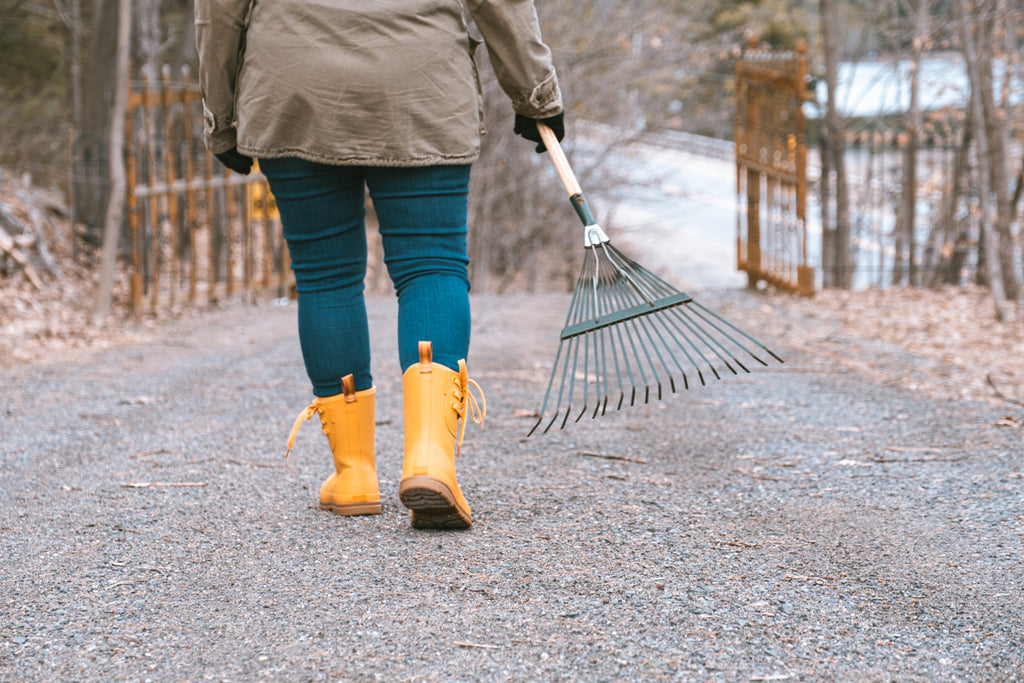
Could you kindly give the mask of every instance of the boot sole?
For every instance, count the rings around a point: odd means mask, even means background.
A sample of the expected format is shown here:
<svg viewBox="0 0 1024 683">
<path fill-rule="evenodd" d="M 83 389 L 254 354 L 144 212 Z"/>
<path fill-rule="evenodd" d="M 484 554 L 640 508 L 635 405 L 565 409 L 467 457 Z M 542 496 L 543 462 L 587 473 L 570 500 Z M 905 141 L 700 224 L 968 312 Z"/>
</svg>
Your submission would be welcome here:
<svg viewBox="0 0 1024 683">
<path fill-rule="evenodd" d="M 439 480 L 423 475 L 415 475 L 400 482 L 399 496 L 402 503 L 412 511 L 412 527 L 419 529 L 464 529 L 471 527 L 471 518 L 469 513 L 458 506 L 448 486 Z"/>
<path fill-rule="evenodd" d="M 353 516 L 362 515 L 381 514 L 382 507 L 380 502 L 366 502 L 343 504 L 326 503 L 322 501 L 318 504 L 321 510 L 328 511 L 341 516 Z"/>
</svg>

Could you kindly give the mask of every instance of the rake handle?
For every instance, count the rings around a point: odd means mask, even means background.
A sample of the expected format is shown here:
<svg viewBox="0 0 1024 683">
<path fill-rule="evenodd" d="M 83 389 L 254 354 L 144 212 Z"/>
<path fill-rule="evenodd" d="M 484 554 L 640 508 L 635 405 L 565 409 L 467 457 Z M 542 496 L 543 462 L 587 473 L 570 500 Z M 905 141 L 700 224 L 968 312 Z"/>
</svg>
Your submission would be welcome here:
<svg viewBox="0 0 1024 683">
<path fill-rule="evenodd" d="M 555 134 L 550 127 L 540 121 L 536 121 L 537 128 L 558 174 L 566 190 L 570 197 L 582 194 L 581 187 Z"/>
<path fill-rule="evenodd" d="M 608 241 L 608 237 L 598 225 L 583 195 L 581 187 L 555 134 L 549 127 L 538 120 L 536 124 L 539 133 L 574 208 L 583 225 L 587 228 L 585 240 L 585 245 L 590 246 Z"/>
</svg>

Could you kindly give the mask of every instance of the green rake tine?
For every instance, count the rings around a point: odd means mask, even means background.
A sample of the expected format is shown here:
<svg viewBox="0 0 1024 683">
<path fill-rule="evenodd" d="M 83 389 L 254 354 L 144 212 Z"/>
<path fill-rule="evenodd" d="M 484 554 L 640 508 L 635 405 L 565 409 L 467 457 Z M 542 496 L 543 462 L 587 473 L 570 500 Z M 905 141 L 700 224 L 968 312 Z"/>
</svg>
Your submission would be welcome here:
<svg viewBox="0 0 1024 683">
<path fill-rule="evenodd" d="M 626 353 L 626 343 L 623 344 L 622 359 L 631 388 L 630 399 L 630 405 L 635 405 L 637 378 L 634 373 L 639 374 L 640 383 L 646 385 L 647 377 L 642 364 L 638 362 L 639 357 L 632 324 L 633 320 L 609 327 L 615 330 L 613 334 L 618 334 L 620 341 L 628 342 L 628 347 L 633 353 L 632 357 Z"/>
<path fill-rule="evenodd" d="M 704 343 L 704 348 L 712 353 L 728 367 L 733 374 L 737 374 L 717 349 L 718 342 L 705 331 L 693 322 L 688 316 L 689 312 L 673 311 L 672 321 L 676 330 L 685 335 L 679 324 L 686 328 L 692 336 Z M 716 379 L 722 379 L 714 365 L 701 348 L 690 339 L 691 346 L 700 357 L 710 368 Z M 663 324 L 668 325 L 670 320 L 662 320 Z"/>
<path fill-rule="evenodd" d="M 613 337 L 610 341 L 602 333 L 603 345 L 604 378 L 603 387 L 603 397 L 601 403 L 601 409 L 600 413 L 602 416 L 606 414 L 610 391 L 610 378 L 608 374 L 608 370 L 609 366 L 608 362 L 609 348 L 612 360 L 612 364 L 617 365 L 617 355 L 615 352 L 615 341 Z M 598 414 L 595 412 L 594 417 Z"/>
<path fill-rule="evenodd" d="M 564 427 L 572 411 L 572 401 L 575 394 L 576 371 L 578 367 L 579 351 L 579 342 L 573 343 L 573 361 L 572 368 L 569 379 L 569 388 L 568 401 L 565 416 L 561 424 L 560 429 Z"/>
<path fill-rule="evenodd" d="M 603 415 L 607 408 L 609 382 L 608 377 L 608 363 L 609 347 L 611 350 L 612 362 L 618 369 L 618 358 L 615 350 L 614 337 L 608 342 L 603 330 L 599 330 L 595 343 L 595 370 L 596 374 L 595 393 L 598 403 L 595 407 L 592 418 L 596 417 L 599 411 Z M 610 278 L 606 272 L 602 277 L 605 288 L 614 287 L 614 278 Z M 595 298 L 595 305 L 599 302 Z M 602 315 L 606 312 L 601 310 Z"/>
<path fill-rule="evenodd" d="M 633 350 L 635 359 L 637 353 L 635 342 L 630 332 L 630 327 L 627 326 L 621 325 L 613 325 L 607 329 L 615 328 L 619 328 L 615 331 L 619 334 L 621 342 L 625 329 L 625 337 L 628 339 L 630 348 Z M 633 374 L 633 369 L 632 364 L 628 362 L 628 357 L 623 350 L 623 360 L 629 379 L 630 385 L 635 389 L 636 379 Z M 622 291 L 622 283 L 620 283 L 611 290 L 613 298 L 619 303 L 625 295 Z M 641 374 L 641 381 L 646 384 L 646 378 L 642 368 L 638 366 L 637 369 Z M 631 396 L 631 406 L 635 398 L 635 390 Z M 621 385 L 621 374 L 620 376 L 620 387 Z"/>
<path fill-rule="evenodd" d="M 685 337 L 686 333 L 679 327 L 680 323 L 690 334 L 687 340 L 694 351 L 708 367 L 717 380 L 722 379 L 714 365 L 704 352 L 705 349 L 710 351 L 726 364 L 735 375 L 736 373 L 728 363 L 715 348 L 715 340 L 691 320 L 688 316 L 689 311 L 679 312 L 673 317 L 674 327 Z M 700 347 L 692 338 L 696 339 L 704 343 L 704 348 Z M 704 385 L 703 375 L 701 373 L 701 380 Z M 669 321 L 662 321 L 667 325 Z"/>
<path fill-rule="evenodd" d="M 671 347 L 665 339 L 657 325 L 657 320 L 661 316 L 645 316 L 651 320 L 637 325 L 643 329 L 648 340 L 652 342 L 653 351 L 658 361 L 656 365 L 651 357 L 647 346 L 641 345 L 644 350 L 650 364 L 659 388 L 659 401 L 661 397 L 661 381 L 657 369 L 659 365 L 663 368 L 671 384 L 673 392 L 675 394 L 675 387 L 670 367 L 662 353 L 661 349 L 669 350 Z M 683 374 L 685 379 L 685 372 L 674 356 L 670 355 L 676 366 Z M 642 317 L 633 320 L 637 321 L 644 320 Z M 653 328 L 654 336 L 650 333 Z M 653 337 L 657 336 L 657 342 Z"/>
<path fill-rule="evenodd" d="M 719 321 L 757 346 L 762 349 L 780 363 L 786 362 L 758 340 L 720 316 L 697 302 L 694 302 L 698 310 L 710 316 Z M 759 358 L 741 343 L 735 340 L 732 341 L 763 365 L 767 366 L 767 363 Z M 719 329 L 710 319 L 708 323 Z M 731 339 L 728 334 L 722 331 L 723 334 Z"/>
<path fill-rule="evenodd" d="M 654 275 L 634 262 L 610 244 L 606 245 L 618 261 L 634 268 L 639 276 L 639 280 L 643 281 L 651 288 L 646 292 L 642 292 L 637 289 L 637 293 L 644 298 L 645 302 L 651 303 L 651 298 L 660 298 L 651 294 L 672 295 L 680 293 L 662 279 Z M 690 362 L 697 370 L 702 384 L 705 384 L 702 373 L 694 360 L 684 348 L 684 352 Z M 689 385 L 685 370 L 679 365 L 678 360 L 673 357 L 684 381 L 684 387 L 688 389 Z M 667 372 L 668 367 L 656 346 L 656 353 Z M 706 361 L 717 378 L 718 374 L 713 365 L 701 354 L 702 359 Z M 659 333 L 659 337 L 667 351 L 671 347 Z M 675 393 L 674 381 L 669 371 L 669 378 L 672 384 L 673 393 Z M 631 279 L 631 283 L 637 286 L 637 280 Z M 695 352 L 700 353 L 698 348 L 694 346 Z M 653 342 L 648 331 L 647 337 Z"/>
<path fill-rule="evenodd" d="M 564 339 L 559 345 L 553 365 L 551 374 L 540 411 L 540 415 L 537 422 L 527 435 L 532 435 L 544 419 L 563 349 Z M 580 296 L 582 276 L 586 268 L 586 259 L 584 259 L 580 277 L 577 281 L 567 316 L 565 325 L 567 326 L 573 322 L 573 315 L 580 305 Z M 565 384 L 565 375 L 563 371 L 557 402 L 561 405 Z M 550 428 L 561 410 L 557 409 L 551 421 L 544 430 L 545 434 Z M 566 352 L 566 366 L 568 366 L 569 353 Z M 570 341 L 569 347 L 574 346 Z"/>
<path fill-rule="evenodd" d="M 573 295 L 565 323 L 565 326 L 575 323 L 580 311 L 586 300 L 586 295 L 584 292 L 586 288 L 585 281 L 585 277 L 587 270 L 587 256 L 585 255 L 581 270 L 580 275 L 574 288 Z"/>
<path fill-rule="evenodd" d="M 562 405 L 563 397 L 568 399 L 565 415 L 560 428 L 564 427 L 572 411 L 572 400 L 575 392 L 576 372 L 578 365 L 579 346 L 576 339 L 569 339 L 569 347 L 566 353 L 557 401 L 558 406 Z M 575 288 L 569 314 L 566 321 L 567 326 L 575 322 L 587 308 L 589 298 L 584 276 L 586 275 L 588 262 L 586 254 L 580 277 Z M 555 414 L 544 431 L 546 433 L 553 426 L 561 410 L 557 408 Z M 557 368 L 553 368 L 551 381 L 553 381 Z M 568 396 L 565 394 L 568 383 Z"/>
<path fill-rule="evenodd" d="M 653 377 L 654 382 L 657 386 L 657 394 L 658 400 L 662 399 L 663 393 L 663 385 L 658 372 L 658 365 L 665 370 L 671 384 L 673 393 L 676 391 L 675 381 L 660 348 L 670 348 L 659 330 L 655 326 L 654 331 L 660 341 L 660 345 L 654 342 L 647 325 L 637 323 L 645 316 L 641 315 L 631 321 L 632 326 L 626 326 L 639 338 L 646 337 L 653 347 L 654 354 L 657 358 L 656 364 L 649 354 L 648 345 L 640 344 L 646 358 Z M 641 298 L 648 303 L 652 303 L 650 294 L 638 291 L 635 281 L 631 281 L 632 290 L 626 290 L 622 287 L 612 294 L 622 309 L 625 304 L 637 304 Z M 629 339 L 639 366 L 645 388 L 645 397 L 644 402 L 649 402 L 650 389 L 651 383 L 647 381 L 636 345 L 633 334 L 629 334 Z M 683 375 L 683 380 L 686 384 L 686 375 L 676 359 L 676 366 Z M 611 247 L 610 251 L 622 256 L 622 253 Z M 627 257 L 621 257 L 623 261 L 629 261 Z M 634 295 L 629 297 L 630 292 Z"/>
<path fill-rule="evenodd" d="M 670 350 L 671 346 L 665 338 L 655 322 L 652 323 L 654 334 L 660 344 L 653 344 L 655 353 L 661 366 L 664 368 L 671 384 L 673 393 L 675 393 L 675 386 L 670 368 L 662 354 L 660 349 L 664 348 L 666 352 Z M 687 382 L 685 371 L 679 363 L 678 359 L 672 354 L 668 354 L 670 358 L 674 361 L 676 366 L 682 375 L 685 383 Z M 650 329 L 645 328 L 649 339 L 654 340 L 651 336 Z M 659 400 L 661 399 L 660 388 L 660 380 L 659 383 Z"/>
<path fill-rule="evenodd" d="M 546 434 L 555 423 L 561 412 L 561 408 L 557 407 L 562 405 L 562 399 L 569 367 L 570 360 L 570 356 L 573 356 L 573 374 L 575 371 L 575 357 L 578 352 L 576 344 L 570 341 L 569 348 L 565 356 L 564 369 L 562 375 L 562 380 L 560 385 L 558 402 L 555 413 L 544 430 Z M 565 417 L 562 422 L 560 428 L 564 428 L 565 420 L 568 416 L 571 409 L 571 394 L 570 401 L 566 409 Z"/>
<path fill-rule="evenodd" d="M 696 308 L 717 320 L 762 349 L 780 362 L 785 362 L 755 338 L 693 299 L 690 303 L 694 304 Z M 656 286 L 660 291 L 674 291 L 670 284 L 661 278 L 640 266 L 623 254 L 623 259 L 636 269 L 641 278 L 650 285 Z M 749 349 L 709 319 L 694 312 L 696 316 L 701 318 L 738 347 L 750 355 L 762 365 L 768 365 Z"/>
<path fill-rule="evenodd" d="M 771 355 L 774 358 L 780 362 L 785 362 L 764 345 L 748 334 L 718 315 L 706 308 L 698 304 L 693 312 L 694 316 L 699 318 L 712 327 L 722 335 L 728 339 L 736 346 L 747 353 L 758 362 L 767 367 L 767 363 L 755 354 L 740 341 L 728 333 L 715 323 L 716 320 L 724 324 L 734 331 L 743 336 Z"/>
<path fill-rule="evenodd" d="M 611 346 L 613 361 L 620 395 L 617 411 L 621 406 L 624 395 L 623 380 L 622 382 L 623 372 L 623 366 L 630 377 L 632 376 L 631 370 L 624 356 L 621 367 L 618 352 L 619 346 L 617 346 L 614 339 L 616 332 L 618 333 L 620 345 L 622 341 L 622 336 L 621 331 L 614 331 L 610 333 L 613 337 Z"/>
<path fill-rule="evenodd" d="M 579 414 L 575 418 L 574 423 L 580 420 L 588 408 L 588 400 L 589 392 L 587 388 L 588 382 L 587 370 L 589 367 L 590 345 L 589 335 L 583 335 L 582 343 L 584 348 L 584 376 L 582 380 L 583 386 L 582 392 L 583 406 Z M 576 367 L 574 365 L 573 382 L 575 382 L 575 373 Z M 574 392 L 570 390 L 570 403 Z"/>
<path fill-rule="evenodd" d="M 561 406 L 565 394 L 567 379 L 569 386 L 569 402 L 564 419 L 560 428 L 564 428 L 565 423 L 571 411 L 572 399 L 575 388 L 575 375 L 578 364 L 578 346 L 573 339 L 569 339 L 569 344 L 565 354 L 564 367 L 559 385 L 557 403 L 555 412 L 543 433 L 547 433 L 555 423 L 561 411 L 557 406 Z M 585 277 L 588 263 L 586 253 L 581 272 L 576 284 L 565 323 L 566 326 L 574 324 L 581 314 L 580 311 L 585 309 L 588 298 L 585 293 Z M 558 369 L 558 365 L 565 339 L 559 346 L 548 387 L 541 409 L 541 415 L 537 423 L 528 435 L 532 434 L 544 419 L 550 394 Z M 572 371 L 568 373 L 570 361 L 572 365 Z"/>
<path fill-rule="evenodd" d="M 596 295 L 600 270 L 596 252 L 590 252 L 586 258 L 593 258 L 594 274 L 590 277 L 591 287 L 583 298 L 580 310 L 581 315 L 586 316 L 592 313 L 597 315 L 597 300 Z M 582 341 L 584 353 L 584 360 L 582 384 L 582 394 L 583 406 L 573 422 L 578 422 L 589 407 L 589 383 L 588 370 L 590 366 L 590 353 L 591 341 L 588 334 Z M 574 363 L 572 379 L 570 385 L 569 401 L 571 405 L 575 390 L 576 372 L 578 365 Z M 569 411 L 567 411 L 566 419 L 568 419 Z M 577 342 L 577 354 L 579 345 Z"/>
<path fill-rule="evenodd" d="M 625 396 L 625 391 L 622 380 L 622 372 L 619 367 L 619 359 L 617 353 L 615 357 L 616 370 L 620 392 L 620 397 L 617 405 L 616 410 L 620 410 Z M 629 361 L 624 350 L 622 351 L 622 364 L 629 379 L 629 385 L 632 387 L 635 383 L 632 366 Z M 631 347 L 633 343 L 632 338 L 621 329 L 614 330 L 618 335 L 620 343 L 620 347 L 612 347 L 615 348 L 625 348 L 624 341 L 628 339 Z"/>
<path fill-rule="evenodd" d="M 582 340 L 577 339 L 573 339 L 571 343 L 572 347 L 572 365 L 570 370 L 567 363 L 566 372 L 563 376 L 563 386 L 567 381 L 568 387 L 567 400 L 565 414 L 559 428 L 563 430 L 573 411 L 573 401 L 576 395 L 576 391 L 577 373 L 579 365 L 580 346 L 584 346 L 584 369 L 586 366 L 586 356 L 587 350 L 585 345 Z M 585 404 L 586 399 L 585 392 L 583 398 Z M 558 404 L 561 404 L 561 396 Z M 586 378 L 583 379 L 585 384 Z"/>
<path fill-rule="evenodd" d="M 590 418 L 595 418 L 601 406 L 602 384 L 602 378 L 606 376 L 602 370 L 605 347 L 603 334 L 598 334 L 594 341 L 594 359 L 595 377 L 594 388 L 595 402 L 594 411 Z"/>
<path fill-rule="evenodd" d="M 666 328 L 670 335 L 672 331 L 669 327 L 669 321 L 674 320 L 682 324 L 686 331 L 680 328 L 679 324 L 672 325 L 681 336 L 686 339 L 692 349 L 708 366 L 717 379 L 722 379 L 713 363 L 709 360 L 702 350 L 690 337 L 695 337 L 703 343 L 707 349 L 715 355 L 733 374 L 737 374 L 728 361 L 718 350 L 729 351 L 722 344 L 689 318 L 690 312 L 682 306 L 677 306 L 670 309 L 665 309 L 669 316 L 658 316 L 659 321 Z M 696 363 L 686 350 L 682 341 L 677 339 L 677 343 L 687 356 L 688 360 L 696 366 Z M 664 283 L 661 279 L 654 275 L 644 271 L 650 278 L 659 283 Z M 671 345 L 666 343 L 666 348 L 671 348 Z M 701 373 L 702 385 L 704 379 Z M 693 303 L 692 298 L 689 303 Z"/>
<path fill-rule="evenodd" d="M 571 356 L 574 350 L 574 344 L 570 342 L 566 348 L 562 364 L 563 370 L 561 376 L 561 381 L 559 386 L 558 399 L 555 412 L 547 426 L 544 430 L 544 434 L 548 431 L 557 419 L 560 413 L 560 407 L 565 389 L 566 376 Z M 563 344 L 560 344 L 556 360 L 549 383 L 549 394 L 558 370 L 558 359 L 562 354 Z M 540 420 L 543 421 L 547 407 L 548 397 L 546 394 L 544 403 L 542 407 Z"/>
<path fill-rule="evenodd" d="M 649 403 L 649 391 L 650 383 L 647 378 L 647 374 L 644 370 L 644 365 L 642 360 L 637 355 L 637 367 L 641 375 L 641 379 L 645 389 L 645 403 Z M 649 367 L 657 380 L 657 375 L 648 350 L 648 347 L 641 342 L 639 347 L 642 351 L 647 361 L 647 367 Z M 641 332 L 645 331 L 645 327 L 641 321 L 642 317 L 631 320 L 628 324 L 634 327 L 634 331 L 638 337 L 641 336 Z M 649 340 L 651 336 L 647 335 Z"/>
<path fill-rule="evenodd" d="M 697 372 L 703 386 L 705 383 L 698 364 L 681 340 L 677 338 L 676 343 L 686 358 L 689 363 Z M 683 378 L 685 389 L 689 389 L 689 384 L 685 369 L 681 365 L 675 355 L 670 354 L 673 359 Z M 699 349 L 684 334 L 683 337 L 694 348 L 694 352 L 700 354 Z M 665 344 L 666 349 L 671 349 L 671 345 L 662 338 L 659 333 L 659 337 Z"/>
<path fill-rule="evenodd" d="M 534 433 L 539 425 L 543 422 L 548 403 L 562 352 L 564 343 L 560 342 L 553 365 L 552 372 L 548 384 L 543 402 L 540 410 L 540 414 L 536 423 L 527 435 L 528 437 Z M 548 427 L 545 431 L 550 428 L 550 423 Z M 558 412 L 556 409 L 556 418 Z"/>
</svg>

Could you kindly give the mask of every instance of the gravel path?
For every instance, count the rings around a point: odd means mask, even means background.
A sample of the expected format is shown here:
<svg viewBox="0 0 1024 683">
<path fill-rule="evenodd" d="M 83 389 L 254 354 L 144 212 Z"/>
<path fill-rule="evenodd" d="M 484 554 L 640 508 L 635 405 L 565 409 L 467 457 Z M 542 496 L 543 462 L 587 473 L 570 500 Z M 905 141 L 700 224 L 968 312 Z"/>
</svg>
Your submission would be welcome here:
<svg viewBox="0 0 1024 683">
<path fill-rule="evenodd" d="M 1015 680 L 1024 677 L 1024 509 L 1021 425 L 992 405 L 962 400 L 939 401 L 883 384 L 831 359 L 846 343 L 832 338 L 827 355 L 814 350 L 812 319 L 779 320 L 758 294 L 709 291 L 700 301 L 752 330 L 763 329 L 788 363 L 543 437 L 524 438 L 549 372 L 568 298 L 539 295 L 474 299 L 475 326 L 470 371 L 485 390 L 489 409 L 484 431 L 470 426 L 459 464 L 461 485 L 473 507 L 475 526 L 467 532 L 414 531 L 396 497 L 401 467 L 401 397 L 391 298 L 371 300 L 378 394 L 378 460 L 385 514 L 345 519 L 317 510 L 316 494 L 331 465 L 325 440 L 314 421 L 303 427 L 290 460 L 282 460 L 288 428 L 309 399 L 295 335 L 295 306 L 239 306 L 156 325 L 102 349 L 70 350 L 56 358 L 18 366 L 0 360 L 0 550 L 0 681 L 102 680 L 580 681 Z M 895 349 L 849 343 L 851 352 L 870 351 L 913 370 L 914 358 Z"/>
</svg>

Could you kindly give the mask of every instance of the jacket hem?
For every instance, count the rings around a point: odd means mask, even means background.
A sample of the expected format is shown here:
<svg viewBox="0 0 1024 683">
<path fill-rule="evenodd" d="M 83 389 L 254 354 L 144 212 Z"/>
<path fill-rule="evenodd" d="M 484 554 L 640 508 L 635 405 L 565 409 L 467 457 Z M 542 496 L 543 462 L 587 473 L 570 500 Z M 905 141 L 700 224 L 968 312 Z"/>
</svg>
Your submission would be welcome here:
<svg viewBox="0 0 1024 683">
<path fill-rule="evenodd" d="M 479 152 L 462 155 L 435 155 L 423 157 L 393 158 L 350 156 L 338 156 L 327 154 L 310 152 L 302 149 L 262 149 L 241 145 L 237 148 L 241 153 L 256 158 L 300 158 L 311 162 L 329 165 L 348 166 L 395 167 L 421 167 L 443 165 L 467 165 L 479 159 Z"/>
</svg>

